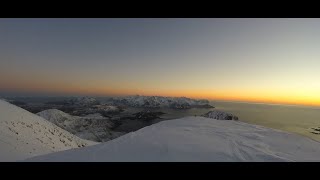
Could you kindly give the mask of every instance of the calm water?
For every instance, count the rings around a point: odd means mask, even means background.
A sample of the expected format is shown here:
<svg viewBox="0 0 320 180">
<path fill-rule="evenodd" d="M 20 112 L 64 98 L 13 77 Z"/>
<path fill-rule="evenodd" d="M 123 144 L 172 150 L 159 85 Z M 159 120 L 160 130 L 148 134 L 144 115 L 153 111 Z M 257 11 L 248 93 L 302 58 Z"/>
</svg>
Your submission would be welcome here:
<svg viewBox="0 0 320 180">
<path fill-rule="evenodd" d="M 229 102 L 222 102 L 214 101 L 209 104 L 214 105 L 214 109 L 229 112 L 239 117 L 240 121 L 261 125 L 267 127 L 273 128 L 296 133 L 310 137 L 313 139 L 320 141 L 320 135 L 312 134 L 312 128 L 320 127 L 320 107 L 294 106 L 279 105 L 257 104 L 251 103 Z M 167 110 L 164 112 L 169 113 L 162 117 L 169 118 L 176 118 L 188 115 L 200 115 L 206 113 L 211 109 L 191 109 L 189 110 Z"/>
</svg>

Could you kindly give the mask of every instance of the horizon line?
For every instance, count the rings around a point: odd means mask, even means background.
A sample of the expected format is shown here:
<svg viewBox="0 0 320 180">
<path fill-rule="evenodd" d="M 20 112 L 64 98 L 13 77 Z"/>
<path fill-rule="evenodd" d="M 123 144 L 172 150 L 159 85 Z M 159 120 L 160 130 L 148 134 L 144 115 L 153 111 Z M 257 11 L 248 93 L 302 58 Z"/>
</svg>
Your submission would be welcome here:
<svg viewBox="0 0 320 180">
<path fill-rule="evenodd" d="M 196 99 L 201 100 L 199 99 L 204 99 L 210 101 L 226 102 L 239 103 L 256 104 L 269 105 L 296 106 L 300 106 L 314 108 L 320 108 L 320 105 L 311 104 L 295 103 L 288 103 L 282 102 L 284 103 L 278 102 L 270 102 L 255 100 L 257 101 L 230 99 L 223 99 L 203 98 L 198 98 L 187 96 L 180 96 L 160 95 L 147 95 L 135 94 L 131 94 L 125 95 L 127 94 L 121 95 L 108 95 L 88 94 L 80 94 L 70 95 L 64 94 L 66 95 L 58 94 L 35 94 L 31 95 L 0 95 L 0 98 L 8 98 L 12 97 L 23 98 L 27 98 L 56 97 L 62 97 L 60 98 L 67 97 L 96 97 L 100 98 L 107 97 L 116 97 L 135 96 L 151 96 L 168 97 L 185 98 Z"/>
</svg>

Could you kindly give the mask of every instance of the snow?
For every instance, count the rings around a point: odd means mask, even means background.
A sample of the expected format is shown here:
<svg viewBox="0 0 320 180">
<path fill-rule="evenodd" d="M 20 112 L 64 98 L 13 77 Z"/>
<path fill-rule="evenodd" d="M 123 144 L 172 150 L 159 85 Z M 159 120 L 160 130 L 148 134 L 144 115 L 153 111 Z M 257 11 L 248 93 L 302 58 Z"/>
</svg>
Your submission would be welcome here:
<svg viewBox="0 0 320 180">
<path fill-rule="evenodd" d="M 102 110 L 106 112 L 119 112 L 120 110 L 118 107 L 109 105 L 94 105 L 93 107 L 97 109 L 98 110 Z"/>
<path fill-rule="evenodd" d="M 62 127 L 66 127 L 67 128 L 66 130 L 70 132 L 72 132 L 72 128 L 70 128 L 70 126 L 74 126 L 74 122 L 81 117 L 74 116 L 74 117 L 62 111 L 55 109 L 47 109 L 49 110 L 45 110 L 38 113 L 36 114 L 51 122 L 62 128 Z"/>
<path fill-rule="evenodd" d="M 238 120 L 238 117 L 233 115 L 234 114 L 231 114 L 229 113 L 216 110 L 212 111 L 210 111 L 207 113 L 201 116 L 214 119 L 219 120 Z"/>
<path fill-rule="evenodd" d="M 0 161 L 13 161 L 20 160 L 34 156 L 39 155 L 75 148 L 81 147 L 89 145 L 98 144 L 91 141 L 84 140 L 77 137 L 62 129 L 42 118 L 23 109 L 4 101 L 0 100 Z"/>
<path fill-rule="evenodd" d="M 110 129 L 115 125 L 107 118 L 102 116 L 98 113 L 88 115 L 84 117 L 70 115 L 62 111 L 55 109 L 47 109 L 36 114 L 51 122 L 63 129 L 83 139 L 89 140 L 97 142 L 104 142 L 118 137 L 124 134 L 124 132 L 115 132 Z"/>
<path fill-rule="evenodd" d="M 100 144 L 83 148 L 64 151 L 31 158 L 25 161 L 56 161 L 61 162 L 66 161 L 70 162 L 81 161 L 137 161 L 141 162 L 164 161 L 195 161 L 199 162 L 206 161 L 320 161 L 320 143 L 303 136 L 297 135 L 256 125 L 249 124 L 238 121 L 220 121 L 209 118 L 201 117 L 186 117 L 184 118 L 164 121 L 141 129 L 135 132 L 129 133 L 116 139 Z"/>
<path fill-rule="evenodd" d="M 166 107 L 180 109 L 184 109 L 193 107 L 197 106 L 208 105 L 210 101 L 206 100 L 200 100 L 192 99 L 184 97 L 172 97 L 152 96 L 141 96 L 137 95 L 135 96 L 130 96 L 113 98 L 109 99 L 109 103 L 111 104 L 118 105 L 123 105 L 132 107 L 136 107 L 153 108 Z"/>
</svg>

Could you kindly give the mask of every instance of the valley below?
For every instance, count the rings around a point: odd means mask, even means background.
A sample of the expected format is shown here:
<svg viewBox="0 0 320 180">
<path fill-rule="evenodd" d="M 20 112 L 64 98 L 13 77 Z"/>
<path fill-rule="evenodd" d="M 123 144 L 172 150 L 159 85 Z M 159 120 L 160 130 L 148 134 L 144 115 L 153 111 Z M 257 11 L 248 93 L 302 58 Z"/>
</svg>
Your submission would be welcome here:
<svg viewBox="0 0 320 180">
<path fill-rule="evenodd" d="M 57 100 L 43 100 L 42 102 L 24 101 L 18 98 L 9 100 L 9 102 L 22 108 L 32 113 L 34 113 L 75 135 L 81 138 L 97 142 L 105 142 L 150 125 L 166 120 L 183 117 L 189 114 L 185 114 L 193 109 L 207 112 L 215 108 L 206 100 L 197 100 L 183 97 L 177 98 L 154 96 L 140 96 L 132 96 L 116 98 L 107 98 L 101 99 L 89 97 L 66 98 Z M 202 115 L 197 112 L 188 115 Z"/>
</svg>

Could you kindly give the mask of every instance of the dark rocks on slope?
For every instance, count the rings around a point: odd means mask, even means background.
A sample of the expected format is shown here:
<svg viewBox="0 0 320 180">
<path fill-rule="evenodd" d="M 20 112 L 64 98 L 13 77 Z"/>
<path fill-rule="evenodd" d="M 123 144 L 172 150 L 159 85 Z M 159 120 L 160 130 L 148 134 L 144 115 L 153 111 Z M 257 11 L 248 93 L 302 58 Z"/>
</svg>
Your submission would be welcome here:
<svg viewBox="0 0 320 180">
<path fill-rule="evenodd" d="M 220 111 L 214 110 L 216 111 L 210 111 L 207 113 L 201 116 L 205 117 L 219 120 L 236 120 L 240 119 L 238 117 L 233 115 L 233 114 Z"/>
</svg>

